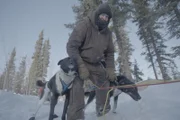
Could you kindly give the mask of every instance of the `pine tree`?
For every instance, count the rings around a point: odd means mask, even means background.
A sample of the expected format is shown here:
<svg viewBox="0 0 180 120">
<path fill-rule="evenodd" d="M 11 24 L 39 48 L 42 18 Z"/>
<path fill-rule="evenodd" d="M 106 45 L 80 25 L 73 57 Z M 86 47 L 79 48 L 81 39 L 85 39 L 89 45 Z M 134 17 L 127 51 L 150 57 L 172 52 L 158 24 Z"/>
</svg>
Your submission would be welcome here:
<svg viewBox="0 0 180 120">
<path fill-rule="evenodd" d="M 42 53 L 43 37 L 43 32 L 42 30 L 39 36 L 39 38 L 36 42 L 35 49 L 35 51 L 32 58 L 33 60 L 29 71 L 28 80 L 28 89 L 27 93 L 28 92 L 27 94 L 35 94 L 37 93 L 36 86 L 35 81 L 36 83 L 36 79 L 40 77 L 41 79 L 43 76 L 43 72 L 42 67 L 43 69 L 42 60 Z"/>
<path fill-rule="evenodd" d="M 118 66 L 120 66 L 119 70 L 120 74 L 122 74 L 126 76 L 130 79 L 132 79 L 131 68 L 130 56 L 132 55 L 132 50 L 133 52 L 132 45 L 130 43 L 129 38 L 127 36 L 127 32 L 126 34 L 125 28 L 126 22 L 129 17 L 130 10 L 129 8 L 131 7 L 128 2 L 128 1 L 110 0 L 109 1 L 110 5 L 111 5 L 113 16 L 112 20 L 113 24 L 112 25 L 112 29 L 116 37 L 116 41 L 119 49 L 119 55 L 117 61 L 120 65 Z"/>
<path fill-rule="evenodd" d="M 174 58 L 179 57 L 180 59 L 180 46 L 176 46 L 171 48 L 173 52 L 172 57 Z"/>
<path fill-rule="evenodd" d="M 168 33 L 170 33 L 170 38 L 175 38 L 175 36 L 178 40 L 180 37 L 180 9 L 178 7 L 180 3 L 179 0 L 157 0 L 156 3 L 157 7 L 156 5 L 157 10 L 156 10 L 159 17 L 161 17 L 165 18 L 166 22 L 167 20 L 166 24 L 168 29 Z"/>
<path fill-rule="evenodd" d="M 7 77 L 8 73 L 7 72 L 8 65 L 7 60 L 5 66 L 2 76 L 3 82 L 3 89 L 6 90 L 7 90 L 7 86 L 8 82 Z"/>
<path fill-rule="evenodd" d="M 102 3 L 102 0 L 79 0 L 79 4 L 81 5 L 74 5 L 72 8 L 72 9 L 75 14 L 75 21 L 74 23 L 66 24 L 65 25 L 66 28 L 73 29 L 78 22 L 80 21 L 89 14 L 89 12 L 93 10 L 101 3 Z"/>
<path fill-rule="evenodd" d="M 28 95 L 29 93 L 29 79 L 27 75 L 25 77 L 25 81 L 23 82 L 22 89 L 22 94 Z"/>
<path fill-rule="evenodd" d="M 141 72 L 143 71 L 140 71 L 139 67 L 136 60 L 135 59 L 134 66 L 133 74 L 134 76 L 135 82 L 138 82 L 143 80 L 141 76 L 145 75 Z"/>
<path fill-rule="evenodd" d="M 26 57 L 23 57 L 19 67 L 19 69 L 16 74 L 16 78 L 15 81 L 16 79 L 15 88 L 15 92 L 17 93 L 21 93 L 22 95 L 22 89 L 23 83 L 25 80 L 26 65 Z"/>
<path fill-rule="evenodd" d="M 126 33 L 123 27 L 121 27 L 118 29 L 119 33 L 120 34 L 116 34 L 116 36 L 120 36 L 120 39 L 117 39 L 118 51 L 119 54 L 117 60 L 115 61 L 119 63 L 119 70 L 120 74 L 127 76 L 130 79 L 132 79 L 131 65 L 132 63 L 130 62 L 130 58 L 132 54 L 133 48 L 132 50 L 132 45 L 130 43 L 129 38 L 128 38 Z"/>
<path fill-rule="evenodd" d="M 143 45 L 147 48 L 147 51 L 142 54 L 146 55 L 146 59 L 151 62 L 151 65 L 149 66 L 152 66 L 155 74 L 156 79 L 157 79 L 157 75 L 155 67 L 156 62 L 157 63 L 161 73 L 164 80 L 166 80 L 170 79 L 169 74 L 168 76 L 167 63 L 172 60 L 169 57 L 169 55 L 171 55 L 164 50 L 168 47 L 164 44 L 166 40 L 164 39 L 158 30 L 162 28 L 162 23 L 158 22 L 158 18 L 159 19 L 156 14 L 156 13 L 148 0 L 133 0 L 133 1 L 135 8 L 135 15 L 134 13 L 135 18 L 135 22 L 137 22 L 139 27 L 138 35 L 139 35 Z"/>
<path fill-rule="evenodd" d="M 145 6 L 148 6 L 148 4 L 146 0 L 141 1 L 139 0 L 132 0 L 135 11 L 134 14 L 134 19 L 133 17 L 134 21 L 132 22 L 136 22 L 139 28 L 138 32 L 137 33 L 140 37 L 141 42 L 142 40 L 143 47 L 147 50 L 141 53 L 143 54 L 140 55 L 146 55 L 146 57 L 145 57 L 148 62 L 150 62 L 150 66 L 154 67 L 153 68 L 154 74 L 156 79 L 158 79 L 157 71 L 155 65 L 154 58 L 152 54 L 153 54 L 152 51 L 152 46 L 149 41 L 148 34 L 147 36 L 147 31 L 145 27 L 147 23 L 148 19 L 148 9 L 145 9 Z"/>
<path fill-rule="evenodd" d="M 42 63 L 43 65 L 42 60 L 42 53 L 43 41 L 44 37 L 43 39 L 44 34 L 43 36 L 43 32 L 42 30 L 39 36 L 39 38 L 36 43 L 35 52 L 33 57 L 31 58 L 35 59 L 33 60 L 37 62 L 36 67 L 37 67 L 36 70 L 36 77 L 42 77 L 43 75 L 43 67 Z"/>
<path fill-rule="evenodd" d="M 171 71 L 172 78 L 175 80 L 180 78 L 180 71 L 179 73 L 178 68 L 174 61 L 170 61 L 172 62 L 169 62 L 169 67 Z"/>
<path fill-rule="evenodd" d="M 165 19 L 166 25 L 166 26 L 168 29 L 167 33 L 170 35 L 170 38 L 174 38 L 179 39 L 180 37 L 180 8 L 178 8 L 180 4 L 179 0 L 156 0 L 156 12 L 158 13 L 156 13 L 158 17 Z M 180 56 L 180 45 L 177 45 L 179 46 L 172 47 L 172 49 L 174 53 L 173 52 L 173 57 L 177 57 Z"/>
<path fill-rule="evenodd" d="M 0 90 L 3 89 L 4 78 L 3 74 L 0 74 Z"/>
<path fill-rule="evenodd" d="M 46 40 L 44 43 L 43 48 L 42 55 L 43 69 L 43 79 L 44 81 L 47 76 L 47 70 L 49 66 L 50 52 L 51 51 L 49 51 L 51 47 L 49 41 L 50 40 Z"/>
<path fill-rule="evenodd" d="M 10 58 L 6 65 L 5 72 L 6 70 L 4 81 L 3 89 L 5 89 L 9 91 L 12 91 L 14 87 L 15 72 L 15 62 L 16 50 L 15 47 L 11 53 Z"/>
<path fill-rule="evenodd" d="M 0 73 L 0 89 L 3 89 L 3 87 L 5 76 L 6 72 L 5 69 L 1 75 Z"/>
</svg>

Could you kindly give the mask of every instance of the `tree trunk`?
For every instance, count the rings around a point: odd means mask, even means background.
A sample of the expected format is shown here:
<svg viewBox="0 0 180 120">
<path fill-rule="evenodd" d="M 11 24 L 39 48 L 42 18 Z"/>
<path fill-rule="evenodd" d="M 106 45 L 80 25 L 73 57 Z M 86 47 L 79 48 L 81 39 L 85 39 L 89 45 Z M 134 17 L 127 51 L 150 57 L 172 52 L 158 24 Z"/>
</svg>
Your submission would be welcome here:
<svg viewBox="0 0 180 120">
<path fill-rule="evenodd" d="M 7 89 L 7 83 L 8 85 L 7 78 L 7 71 L 6 69 L 4 80 L 3 86 L 3 90 L 6 89 Z"/>
<path fill-rule="evenodd" d="M 156 79 L 158 80 L 158 78 L 155 66 L 153 59 L 153 56 L 151 54 L 149 45 L 146 39 L 145 38 L 146 47 L 148 51 L 151 63 L 151 64 L 153 68 L 154 74 Z"/>
<path fill-rule="evenodd" d="M 122 39 L 123 40 L 122 44 L 123 42 L 122 46 L 127 46 L 125 47 L 124 48 L 124 55 L 123 53 L 124 57 L 123 55 L 124 60 L 123 58 L 124 66 L 125 75 L 127 76 L 127 79 L 128 77 L 131 81 L 132 79 L 132 74 L 130 66 L 131 68 L 130 64 L 129 60 L 130 62 L 128 51 L 129 49 L 127 44 L 129 44 L 127 42 L 129 41 L 125 41 Z"/>
<path fill-rule="evenodd" d="M 156 57 L 157 57 L 157 61 L 162 75 L 162 77 L 164 80 L 167 79 L 167 76 L 165 72 L 164 67 L 162 64 L 162 60 L 159 53 L 158 52 L 156 44 L 153 36 L 150 28 L 148 28 L 148 32 L 149 32 L 151 37 L 152 43 L 155 53 Z"/>
<path fill-rule="evenodd" d="M 120 34 L 120 30 L 119 32 L 120 27 L 118 27 L 116 18 L 114 17 L 111 19 L 113 20 L 113 24 L 114 30 L 116 37 L 118 45 L 118 46 L 120 53 L 119 52 L 120 56 L 120 67 L 121 69 L 120 74 L 124 75 L 128 78 L 132 80 L 131 69 L 130 71 L 129 60 L 126 58 L 128 58 L 127 54 L 124 52 L 126 51 L 124 47 L 125 46 L 123 42 L 123 40 Z"/>
<path fill-rule="evenodd" d="M 144 41 L 146 41 L 146 45 L 149 55 L 152 67 L 153 67 L 154 74 L 156 79 L 158 80 L 158 78 L 155 66 L 153 59 L 153 56 L 151 55 L 149 46 L 147 42 L 147 40 Z"/>
</svg>

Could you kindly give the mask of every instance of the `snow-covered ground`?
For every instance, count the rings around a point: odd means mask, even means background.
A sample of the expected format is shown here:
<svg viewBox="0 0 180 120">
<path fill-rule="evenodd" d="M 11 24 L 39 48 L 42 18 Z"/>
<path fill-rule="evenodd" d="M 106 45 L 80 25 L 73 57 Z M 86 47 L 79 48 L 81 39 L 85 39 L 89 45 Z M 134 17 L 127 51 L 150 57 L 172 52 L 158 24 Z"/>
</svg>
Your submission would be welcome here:
<svg viewBox="0 0 180 120">
<path fill-rule="evenodd" d="M 85 112 L 86 114 L 86 120 L 180 120 L 180 83 L 174 83 L 172 84 L 164 85 L 150 86 L 146 89 L 142 91 L 140 91 L 140 94 L 142 98 L 143 99 L 138 102 L 137 102 L 131 99 L 128 95 L 124 94 L 119 95 L 119 100 L 118 104 L 117 113 L 115 114 L 111 112 L 106 115 L 106 116 L 100 118 L 96 118 L 95 111 L 95 105 L 94 100 L 88 107 Z M 0 120 L 28 120 L 31 116 L 33 113 L 36 107 L 38 100 L 38 98 L 33 96 L 26 96 L 18 95 L 8 92 L 0 91 Z M 41 108 L 38 115 L 37 116 L 36 120 L 48 120 L 49 110 L 49 103 L 45 103 Z M 63 105 L 63 101 L 59 101 L 57 107 L 56 105 L 55 113 L 61 117 Z M 55 120 L 59 120 L 62 118 L 58 118 Z"/>
</svg>

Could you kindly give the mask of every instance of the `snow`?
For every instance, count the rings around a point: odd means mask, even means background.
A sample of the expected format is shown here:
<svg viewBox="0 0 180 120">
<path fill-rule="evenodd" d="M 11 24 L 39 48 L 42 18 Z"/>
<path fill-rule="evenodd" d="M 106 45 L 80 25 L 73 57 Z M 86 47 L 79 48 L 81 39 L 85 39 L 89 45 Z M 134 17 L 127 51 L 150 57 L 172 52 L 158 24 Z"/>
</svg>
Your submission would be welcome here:
<svg viewBox="0 0 180 120">
<path fill-rule="evenodd" d="M 118 106 L 117 109 L 117 113 L 115 114 L 111 112 L 104 116 L 99 118 L 96 117 L 95 112 L 95 101 L 89 105 L 85 111 L 86 120 L 172 120 L 180 120 L 180 93 L 179 95 L 180 87 L 180 83 L 171 83 L 173 84 L 164 85 L 150 86 L 142 91 L 139 91 L 140 94 L 142 98 L 139 102 L 137 102 L 133 100 L 127 95 L 123 93 L 119 96 Z M 34 96 L 25 96 L 4 91 L 0 91 L 0 120 L 28 120 L 34 112 L 35 109 L 38 101 L 38 98 Z M 47 101 L 41 108 L 38 114 L 37 115 L 36 120 L 46 120 L 48 119 L 49 111 L 49 104 Z M 56 106 L 55 113 L 61 117 L 63 105 L 63 101 L 61 98 Z M 58 118 L 54 120 L 59 120 L 62 118 Z M 111 105 L 113 102 L 112 101 L 111 99 Z"/>
</svg>

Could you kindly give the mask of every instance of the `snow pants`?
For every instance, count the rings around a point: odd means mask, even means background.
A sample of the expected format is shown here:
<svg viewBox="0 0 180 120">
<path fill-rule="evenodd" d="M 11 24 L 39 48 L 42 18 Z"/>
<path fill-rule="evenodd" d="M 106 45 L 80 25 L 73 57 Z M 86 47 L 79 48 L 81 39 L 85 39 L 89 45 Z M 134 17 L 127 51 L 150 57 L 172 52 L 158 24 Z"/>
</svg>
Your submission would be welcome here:
<svg viewBox="0 0 180 120">
<path fill-rule="evenodd" d="M 83 80 L 82 80 L 78 77 L 76 77 L 73 83 L 73 85 L 70 91 L 70 97 L 69 106 L 67 112 L 67 120 L 85 120 L 84 111 L 85 104 L 84 99 L 84 93 L 83 84 Z M 106 72 L 104 68 L 101 63 L 95 64 L 90 64 L 85 62 L 85 64 L 88 69 L 90 73 L 90 78 L 95 85 L 99 87 L 109 87 L 110 83 L 109 82 L 106 78 Z M 101 89 L 97 89 L 95 90 L 96 94 L 96 112 L 98 117 L 100 113 L 101 115 L 103 110 L 106 99 L 106 94 L 107 96 L 108 89 L 100 90 Z M 110 108 L 109 100 L 109 98 L 106 106 L 109 112 Z"/>
</svg>

